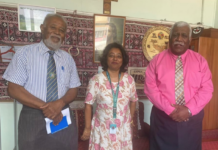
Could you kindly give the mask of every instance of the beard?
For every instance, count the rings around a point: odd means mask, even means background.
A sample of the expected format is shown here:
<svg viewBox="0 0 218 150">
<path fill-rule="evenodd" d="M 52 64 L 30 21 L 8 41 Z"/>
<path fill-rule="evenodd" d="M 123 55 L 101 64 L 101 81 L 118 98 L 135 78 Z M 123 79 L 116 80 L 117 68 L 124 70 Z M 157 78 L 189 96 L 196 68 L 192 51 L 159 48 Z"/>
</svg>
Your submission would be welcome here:
<svg viewBox="0 0 218 150">
<path fill-rule="evenodd" d="M 61 42 L 61 37 L 57 35 L 52 34 L 49 36 L 50 37 L 44 40 L 46 46 L 53 49 L 54 50 L 58 50 L 61 46 L 62 40 Z M 51 37 L 53 37 L 51 36 L 59 38 L 59 42 L 56 43 L 52 41 Z"/>
</svg>

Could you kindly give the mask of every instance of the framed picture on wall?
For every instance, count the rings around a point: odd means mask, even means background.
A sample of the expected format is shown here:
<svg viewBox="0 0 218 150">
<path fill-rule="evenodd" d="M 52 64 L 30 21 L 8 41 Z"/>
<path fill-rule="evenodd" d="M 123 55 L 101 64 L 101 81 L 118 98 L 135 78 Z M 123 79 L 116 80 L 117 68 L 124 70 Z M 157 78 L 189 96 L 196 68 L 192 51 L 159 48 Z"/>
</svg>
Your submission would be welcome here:
<svg viewBox="0 0 218 150">
<path fill-rule="evenodd" d="M 126 18 L 124 17 L 115 16 L 107 15 L 94 15 L 94 54 L 93 58 L 95 63 L 99 63 L 100 62 L 100 58 L 104 49 L 107 45 L 111 43 L 116 42 L 124 46 L 125 30 L 125 22 Z"/>
<path fill-rule="evenodd" d="M 22 31 L 40 32 L 40 26 L 43 22 L 44 19 L 47 14 L 56 13 L 56 9 L 54 8 L 44 7 L 36 6 L 26 5 L 18 4 L 18 20 L 19 30 Z"/>
<path fill-rule="evenodd" d="M 144 89 L 145 75 L 146 67 L 128 67 L 128 74 L 129 74 L 134 78 L 136 86 L 136 89 Z"/>
</svg>

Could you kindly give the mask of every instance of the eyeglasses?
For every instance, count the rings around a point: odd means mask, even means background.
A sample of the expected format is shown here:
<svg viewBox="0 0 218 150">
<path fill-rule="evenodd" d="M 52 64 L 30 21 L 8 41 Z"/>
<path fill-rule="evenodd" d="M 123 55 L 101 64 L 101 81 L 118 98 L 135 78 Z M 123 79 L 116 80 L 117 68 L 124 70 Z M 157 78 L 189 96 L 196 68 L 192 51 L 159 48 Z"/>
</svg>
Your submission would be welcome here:
<svg viewBox="0 0 218 150">
<path fill-rule="evenodd" d="M 117 58 L 115 59 L 122 59 L 122 56 L 120 55 L 108 55 L 109 58 L 113 59 Z"/>
</svg>

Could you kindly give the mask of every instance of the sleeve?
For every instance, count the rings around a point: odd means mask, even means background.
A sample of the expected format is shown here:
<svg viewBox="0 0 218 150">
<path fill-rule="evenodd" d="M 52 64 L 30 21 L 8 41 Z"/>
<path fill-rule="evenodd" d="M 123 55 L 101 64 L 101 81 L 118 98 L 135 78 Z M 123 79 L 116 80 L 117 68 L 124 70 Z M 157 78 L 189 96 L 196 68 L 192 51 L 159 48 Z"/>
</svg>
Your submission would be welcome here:
<svg viewBox="0 0 218 150">
<path fill-rule="evenodd" d="M 3 76 L 4 79 L 10 82 L 17 84 L 21 86 L 24 86 L 26 82 L 28 77 L 27 72 L 27 59 L 25 53 L 24 55 L 24 50 L 22 47 L 21 49 L 17 51 L 13 57 L 13 58 L 6 70 Z"/>
<path fill-rule="evenodd" d="M 155 106 L 159 109 L 163 111 L 168 115 L 170 115 L 175 108 L 171 106 L 170 102 L 166 99 L 159 89 L 158 90 L 156 79 L 156 72 L 155 68 L 156 64 L 156 61 L 158 57 L 155 57 L 149 64 L 147 68 L 146 67 L 145 77 L 144 92 L 148 98 L 153 104 Z"/>
<path fill-rule="evenodd" d="M 97 99 L 97 95 L 99 90 L 99 81 L 97 77 L 96 76 L 96 75 L 90 79 L 87 89 L 86 94 L 85 103 L 88 104 L 92 105 L 95 101 Z"/>
<path fill-rule="evenodd" d="M 212 77 L 211 72 L 208 65 L 207 61 L 202 57 L 201 73 L 202 73 L 201 85 L 200 87 L 193 97 L 193 98 L 190 99 L 186 105 L 190 110 L 193 116 L 199 113 L 205 106 L 210 100 L 212 98 L 213 88 Z"/>
<path fill-rule="evenodd" d="M 74 59 L 70 56 L 70 62 L 69 60 L 70 64 L 69 62 L 70 66 L 70 88 L 75 88 L 80 86 L 81 84 L 78 74 L 78 73 Z"/>
<path fill-rule="evenodd" d="M 138 97 L 135 84 L 134 78 L 130 75 L 127 77 L 131 79 L 128 80 L 132 80 L 132 83 L 130 87 L 131 88 L 130 92 L 131 90 L 130 97 L 130 101 L 136 102 L 137 100 L 138 102 Z"/>
</svg>

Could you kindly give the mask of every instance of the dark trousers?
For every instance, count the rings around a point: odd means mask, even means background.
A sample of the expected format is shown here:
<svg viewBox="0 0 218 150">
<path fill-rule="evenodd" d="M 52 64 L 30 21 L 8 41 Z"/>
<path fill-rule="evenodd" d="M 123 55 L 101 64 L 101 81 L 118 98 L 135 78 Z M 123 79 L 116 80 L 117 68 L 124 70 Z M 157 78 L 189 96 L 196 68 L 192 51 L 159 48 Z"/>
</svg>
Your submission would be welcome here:
<svg viewBox="0 0 218 150">
<path fill-rule="evenodd" d="M 44 121 L 44 116 L 41 110 L 36 109 L 28 107 L 23 105 L 23 107 L 20 115 L 18 129 L 18 140 L 19 150 L 77 150 L 78 148 L 78 136 L 77 129 L 75 121 L 71 115 L 72 124 L 70 125 L 66 128 L 53 134 L 47 134 L 45 120 Z"/>
<path fill-rule="evenodd" d="M 151 114 L 150 123 L 150 150 L 201 150 L 202 134 L 202 122 L 204 114 L 203 110 L 196 115 L 190 117 L 189 121 L 185 122 L 178 122 L 174 121 L 164 112 L 153 106 Z"/>
</svg>

